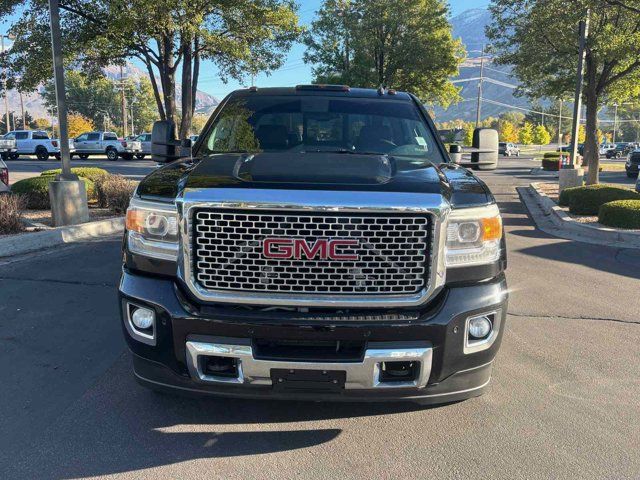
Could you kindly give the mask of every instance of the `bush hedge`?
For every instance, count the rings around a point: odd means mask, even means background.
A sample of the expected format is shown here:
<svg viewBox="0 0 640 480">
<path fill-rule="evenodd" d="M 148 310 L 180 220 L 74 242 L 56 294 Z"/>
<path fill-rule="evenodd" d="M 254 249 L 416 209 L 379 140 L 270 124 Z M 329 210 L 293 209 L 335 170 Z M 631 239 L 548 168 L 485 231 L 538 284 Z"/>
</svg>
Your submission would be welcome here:
<svg viewBox="0 0 640 480">
<path fill-rule="evenodd" d="M 93 182 L 95 182 L 99 179 L 110 174 L 105 170 L 100 168 L 94 167 L 75 167 L 71 168 L 71 172 L 81 177 L 87 178 Z M 61 173 L 61 169 L 52 169 L 41 172 L 41 176 L 53 176 L 57 175 Z"/>
<path fill-rule="evenodd" d="M 620 200 L 607 203 L 601 206 L 598 215 L 598 220 L 601 224 L 612 227 L 630 229 L 640 229 L 640 199 L 638 200 Z"/>
<path fill-rule="evenodd" d="M 558 203 L 560 206 L 567 207 L 570 205 L 570 201 L 573 194 L 583 188 L 585 188 L 581 186 L 577 187 L 572 187 L 566 188 L 560 193 Z"/>
<path fill-rule="evenodd" d="M 47 176 L 34 177 L 21 180 L 15 183 L 11 187 L 11 191 L 16 194 L 24 195 L 26 199 L 26 208 L 31 209 L 50 209 L 50 203 L 48 187 L 49 182 L 54 180 L 54 175 L 45 175 Z M 94 183 L 90 180 L 86 178 L 80 177 L 80 179 L 84 181 L 87 192 L 88 198 L 92 198 L 95 193 Z"/>
<path fill-rule="evenodd" d="M 96 184 L 98 205 L 102 207 L 108 207 L 116 213 L 124 213 L 129 205 L 129 202 L 137 186 L 137 182 L 127 179 L 120 175 L 110 175 L 100 179 Z"/>
<path fill-rule="evenodd" d="M 603 204 L 619 200 L 640 200 L 640 194 L 626 188 L 603 184 L 592 185 L 581 187 L 576 187 L 566 190 L 571 190 L 561 201 L 568 203 L 569 211 L 574 214 L 583 215 L 598 215 L 600 208 Z"/>
<path fill-rule="evenodd" d="M 22 213 L 26 204 L 26 198 L 21 195 L 2 193 L 4 194 L 0 194 L 0 234 L 9 234 L 18 233 L 24 231 L 25 227 L 24 223 L 22 221 Z"/>
<path fill-rule="evenodd" d="M 560 158 L 543 158 L 542 161 L 542 166 L 543 170 L 548 171 L 559 171 L 561 164 Z"/>
</svg>

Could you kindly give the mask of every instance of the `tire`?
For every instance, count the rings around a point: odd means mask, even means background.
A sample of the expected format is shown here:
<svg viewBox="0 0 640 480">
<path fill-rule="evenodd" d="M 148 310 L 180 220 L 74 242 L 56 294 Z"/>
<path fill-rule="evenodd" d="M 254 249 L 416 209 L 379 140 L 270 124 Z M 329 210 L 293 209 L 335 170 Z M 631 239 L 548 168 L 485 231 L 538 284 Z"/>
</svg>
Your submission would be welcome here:
<svg viewBox="0 0 640 480">
<path fill-rule="evenodd" d="M 121 155 L 123 159 L 129 161 L 133 159 L 133 154 L 128 153 L 124 153 Z"/>
<path fill-rule="evenodd" d="M 107 159 L 111 161 L 116 161 L 118 158 L 118 153 L 116 149 L 114 148 L 107 148 L 106 151 Z"/>
<path fill-rule="evenodd" d="M 18 160 L 19 158 L 19 154 L 15 152 L 9 154 L 9 159 L 12 160 Z"/>
<path fill-rule="evenodd" d="M 49 157 L 49 153 L 45 147 L 40 146 L 36 148 L 35 153 L 36 156 L 39 161 L 47 161 Z"/>
<path fill-rule="evenodd" d="M 145 158 L 145 154 L 136 154 L 135 157 L 140 160 L 144 159 Z"/>
<path fill-rule="evenodd" d="M 89 158 L 89 155 L 87 154 L 78 154 L 80 159 L 85 160 Z"/>
<path fill-rule="evenodd" d="M 61 154 L 57 153 L 58 154 L 54 154 L 55 159 L 59 161 L 61 158 Z M 71 154 L 70 156 L 70 160 L 72 158 Z"/>
</svg>

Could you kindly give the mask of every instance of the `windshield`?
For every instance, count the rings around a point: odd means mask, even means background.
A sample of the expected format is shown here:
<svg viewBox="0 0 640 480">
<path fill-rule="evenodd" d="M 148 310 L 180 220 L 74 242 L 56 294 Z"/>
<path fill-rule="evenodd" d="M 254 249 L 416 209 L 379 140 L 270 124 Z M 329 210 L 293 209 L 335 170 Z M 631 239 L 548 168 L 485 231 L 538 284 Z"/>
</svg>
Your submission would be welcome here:
<svg viewBox="0 0 640 480">
<path fill-rule="evenodd" d="M 327 152 L 373 154 L 384 154 L 409 158 L 424 162 L 443 163 L 443 159 L 430 129 L 413 102 L 362 98 L 341 98 L 314 96 L 256 96 L 232 99 L 224 107 L 203 144 L 203 153 L 248 152 L 297 152 L 303 154 Z"/>
</svg>

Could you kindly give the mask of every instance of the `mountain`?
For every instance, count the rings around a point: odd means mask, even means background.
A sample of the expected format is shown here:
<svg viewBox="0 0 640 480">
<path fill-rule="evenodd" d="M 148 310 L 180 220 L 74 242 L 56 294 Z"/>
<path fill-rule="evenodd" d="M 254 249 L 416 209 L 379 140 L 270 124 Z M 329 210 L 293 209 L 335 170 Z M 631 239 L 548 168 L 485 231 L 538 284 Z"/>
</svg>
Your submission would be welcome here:
<svg viewBox="0 0 640 480">
<path fill-rule="evenodd" d="M 460 80 L 480 77 L 480 58 L 483 45 L 489 44 L 485 34 L 485 28 L 492 20 L 489 10 L 476 8 L 467 10 L 450 19 L 453 37 L 460 39 L 465 46 L 469 57 L 460 67 L 459 75 L 453 80 Z M 513 88 L 485 81 L 483 85 L 483 99 L 487 99 L 482 104 L 481 109 L 482 119 L 491 116 L 495 117 L 502 113 L 518 107 L 525 108 L 529 107 L 529 101 L 525 98 L 515 97 Z M 462 89 L 460 93 L 463 100 L 445 110 L 439 108 L 435 109 L 435 119 L 440 122 L 458 119 L 475 120 L 478 89 L 478 81 L 459 82 Z M 490 60 L 485 60 L 485 68 L 483 77 L 516 86 L 519 82 L 511 75 L 509 67 L 493 65 Z M 505 107 L 490 102 L 502 103 L 509 106 Z"/>
<path fill-rule="evenodd" d="M 22 97 L 24 108 L 34 118 L 49 118 L 49 117 L 39 92 L 34 92 L 27 94 L 23 94 Z M 219 103 L 217 98 L 202 91 L 198 90 L 196 96 L 196 113 L 210 114 Z M 123 73 L 126 78 L 131 78 L 135 80 L 142 78 L 149 78 L 147 73 L 132 63 L 128 63 L 123 68 Z M 9 106 L 9 111 L 14 111 L 19 116 L 21 111 L 20 96 L 16 90 L 9 90 L 7 98 Z M 103 69 L 105 76 L 112 80 L 120 80 L 120 67 L 116 66 L 110 66 Z M 181 97 L 181 88 L 179 84 L 176 87 L 177 104 L 180 105 Z M 0 112 L 4 115 L 4 104 L 0 100 Z"/>
</svg>

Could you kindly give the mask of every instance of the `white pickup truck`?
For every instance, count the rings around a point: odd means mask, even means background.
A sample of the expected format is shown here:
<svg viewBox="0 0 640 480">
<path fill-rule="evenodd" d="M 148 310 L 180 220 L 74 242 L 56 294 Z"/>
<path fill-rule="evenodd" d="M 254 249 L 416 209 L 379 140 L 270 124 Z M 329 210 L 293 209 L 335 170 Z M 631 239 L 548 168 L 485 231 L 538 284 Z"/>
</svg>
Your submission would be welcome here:
<svg viewBox="0 0 640 480">
<path fill-rule="evenodd" d="M 8 133 L 2 137 L 6 140 L 15 140 L 15 149 L 8 154 L 8 158 L 15 160 L 21 155 L 35 155 L 39 161 L 46 161 L 51 156 L 60 157 L 60 142 L 56 139 L 50 139 L 47 132 L 38 130 L 16 130 Z M 73 153 L 73 141 L 69 139 L 69 144 L 70 152 Z"/>
<path fill-rule="evenodd" d="M 117 160 L 119 156 L 126 160 L 131 160 L 133 156 L 142 153 L 142 149 L 141 142 L 134 140 L 119 140 L 115 132 L 107 132 L 97 131 L 95 132 L 87 132 L 80 135 L 74 139 L 75 152 L 81 159 L 85 159 L 92 155 L 106 155 L 109 160 Z"/>
</svg>

